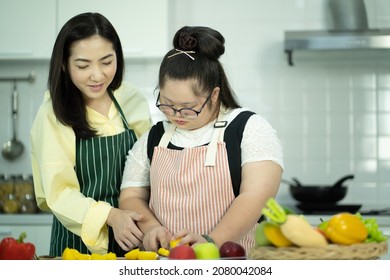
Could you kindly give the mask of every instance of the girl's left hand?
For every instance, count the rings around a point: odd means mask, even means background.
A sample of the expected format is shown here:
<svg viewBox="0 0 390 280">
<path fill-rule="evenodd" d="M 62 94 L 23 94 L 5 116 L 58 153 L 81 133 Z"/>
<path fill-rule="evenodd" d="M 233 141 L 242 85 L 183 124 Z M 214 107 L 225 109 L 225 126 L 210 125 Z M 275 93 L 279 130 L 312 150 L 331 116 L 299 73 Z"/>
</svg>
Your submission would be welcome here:
<svg viewBox="0 0 390 280">
<path fill-rule="evenodd" d="M 188 244 L 192 246 L 196 245 L 200 243 L 203 243 L 208 242 L 202 236 L 193 232 L 191 232 L 187 229 L 183 229 L 176 233 L 172 236 L 172 240 L 174 240 L 181 239 L 179 243 L 176 245 L 181 245 Z"/>
<path fill-rule="evenodd" d="M 143 241 L 143 246 L 145 250 L 157 252 L 160 247 L 168 249 L 169 247 L 169 242 L 171 238 L 171 234 L 168 229 L 160 225 L 155 225 L 157 226 L 154 226 L 146 232 Z"/>
</svg>

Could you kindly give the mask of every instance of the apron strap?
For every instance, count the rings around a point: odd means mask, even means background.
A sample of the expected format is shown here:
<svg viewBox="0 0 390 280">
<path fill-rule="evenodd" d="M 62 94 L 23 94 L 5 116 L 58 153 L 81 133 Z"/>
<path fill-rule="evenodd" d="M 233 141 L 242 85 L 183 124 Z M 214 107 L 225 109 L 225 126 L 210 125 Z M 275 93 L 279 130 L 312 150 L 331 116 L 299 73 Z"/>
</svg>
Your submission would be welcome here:
<svg viewBox="0 0 390 280">
<path fill-rule="evenodd" d="M 176 126 L 172 124 L 169 124 L 169 126 L 167 130 L 163 135 L 158 145 L 158 146 L 163 147 L 167 147 L 173 135 L 175 130 L 176 130 Z"/>
<path fill-rule="evenodd" d="M 224 133 L 225 130 L 227 126 L 228 122 L 222 120 L 223 118 L 221 111 L 223 111 L 221 107 L 217 120 L 214 125 L 214 129 L 211 140 L 207 148 L 207 151 L 205 161 L 205 166 L 215 166 L 215 162 L 217 150 L 217 143 L 223 141 Z"/>
<path fill-rule="evenodd" d="M 209 143 L 208 148 L 206 155 L 205 166 L 215 166 L 215 161 L 217 149 L 217 143 L 219 142 L 223 142 L 224 140 L 224 134 L 229 122 L 224 120 L 225 119 L 226 119 L 225 113 L 226 115 L 226 110 L 221 106 L 217 120 L 215 124 L 214 123 L 214 128 L 215 128 L 213 133 L 211 142 Z M 242 109 L 240 110 L 235 110 L 229 114 L 229 120 L 233 120 L 244 110 Z"/>
<path fill-rule="evenodd" d="M 119 104 L 114 96 L 114 94 L 110 91 L 112 90 L 108 90 L 108 92 L 111 98 L 114 103 L 115 106 L 118 111 L 123 123 L 125 128 L 127 129 L 131 129 L 130 128 L 127 121 L 125 116 Z"/>
</svg>

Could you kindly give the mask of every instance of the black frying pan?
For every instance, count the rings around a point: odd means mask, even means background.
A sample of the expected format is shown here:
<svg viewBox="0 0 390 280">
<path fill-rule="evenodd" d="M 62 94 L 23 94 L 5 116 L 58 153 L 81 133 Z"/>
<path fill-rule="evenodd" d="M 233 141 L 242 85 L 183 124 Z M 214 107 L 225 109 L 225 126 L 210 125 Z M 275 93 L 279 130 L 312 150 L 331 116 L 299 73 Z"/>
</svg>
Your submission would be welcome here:
<svg viewBox="0 0 390 280">
<path fill-rule="evenodd" d="M 332 185 L 303 185 L 295 178 L 292 179 L 295 183 L 284 180 L 282 182 L 289 184 L 289 188 L 290 192 L 294 199 L 302 203 L 335 203 L 343 199 L 347 192 L 347 186 L 343 185 L 346 180 L 353 179 L 355 175 L 348 175 L 341 178 L 335 183 Z"/>
</svg>

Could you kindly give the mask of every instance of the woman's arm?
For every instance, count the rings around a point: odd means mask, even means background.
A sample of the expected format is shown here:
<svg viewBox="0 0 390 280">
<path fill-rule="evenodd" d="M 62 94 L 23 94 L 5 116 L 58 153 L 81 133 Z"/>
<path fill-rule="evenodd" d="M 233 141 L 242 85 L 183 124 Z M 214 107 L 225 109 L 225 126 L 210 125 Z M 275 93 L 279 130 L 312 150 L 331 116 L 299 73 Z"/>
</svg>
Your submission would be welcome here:
<svg viewBox="0 0 390 280">
<path fill-rule="evenodd" d="M 149 184 L 150 186 L 150 163 L 147 154 L 147 142 L 149 133 L 146 133 L 140 137 L 129 152 L 125 165 L 122 181 L 121 192 L 119 199 L 119 208 L 138 212 L 143 216 L 142 220 L 137 222 L 137 224 L 144 234 L 143 245 L 145 249 L 150 250 L 157 251 L 159 246 L 166 248 L 168 248 L 171 235 L 159 222 L 149 207 L 150 189 Z"/>
<path fill-rule="evenodd" d="M 108 246 L 108 230 L 106 223 L 109 214 L 112 208 L 110 204 L 102 201 L 98 202 L 91 198 L 86 197 L 80 192 L 80 188 L 75 170 L 75 136 L 72 129 L 61 124 L 55 118 L 48 93 L 46 93 L 45 99 L 38 112 L 34 121 L 31 131 L 31 155 L 32 167 L 36 197 L 39 207 L 43 210 L 52 212 L 61 223 L 69 230 L 82 238 L 87 247 L 93 252 L 100 253 L 106 253 Z"/>
</svg>

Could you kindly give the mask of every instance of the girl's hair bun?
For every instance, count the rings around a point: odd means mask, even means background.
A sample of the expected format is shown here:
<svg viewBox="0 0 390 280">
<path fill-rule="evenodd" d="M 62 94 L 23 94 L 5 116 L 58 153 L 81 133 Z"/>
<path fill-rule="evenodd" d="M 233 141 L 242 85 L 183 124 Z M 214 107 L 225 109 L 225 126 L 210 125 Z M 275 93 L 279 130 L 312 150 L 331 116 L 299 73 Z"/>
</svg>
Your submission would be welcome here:
<svg viewBox="0 0 390 280">
<path fill-rule="evenodd" d="M 224 37 L 217 31 L 211 28 L 202 26 L 185 26 L 178 30 L 173 39 L 173 47 L 180 50 L 185 51 L 194 51 L 198 54 L 212 60 L 218 60 L 220 56 L 224 53 L 225 49 L 224 45 L 225 41 Z"/>
<path fill-rule="evenodd" d="M 178 40 L 178 49 L 185 51 L 188 51 L 195 50 L 197 45 L 197 39 L 189 34 L 188 32 L 182 31 L 184 32 L 180 32 Z"/>
</svg>

